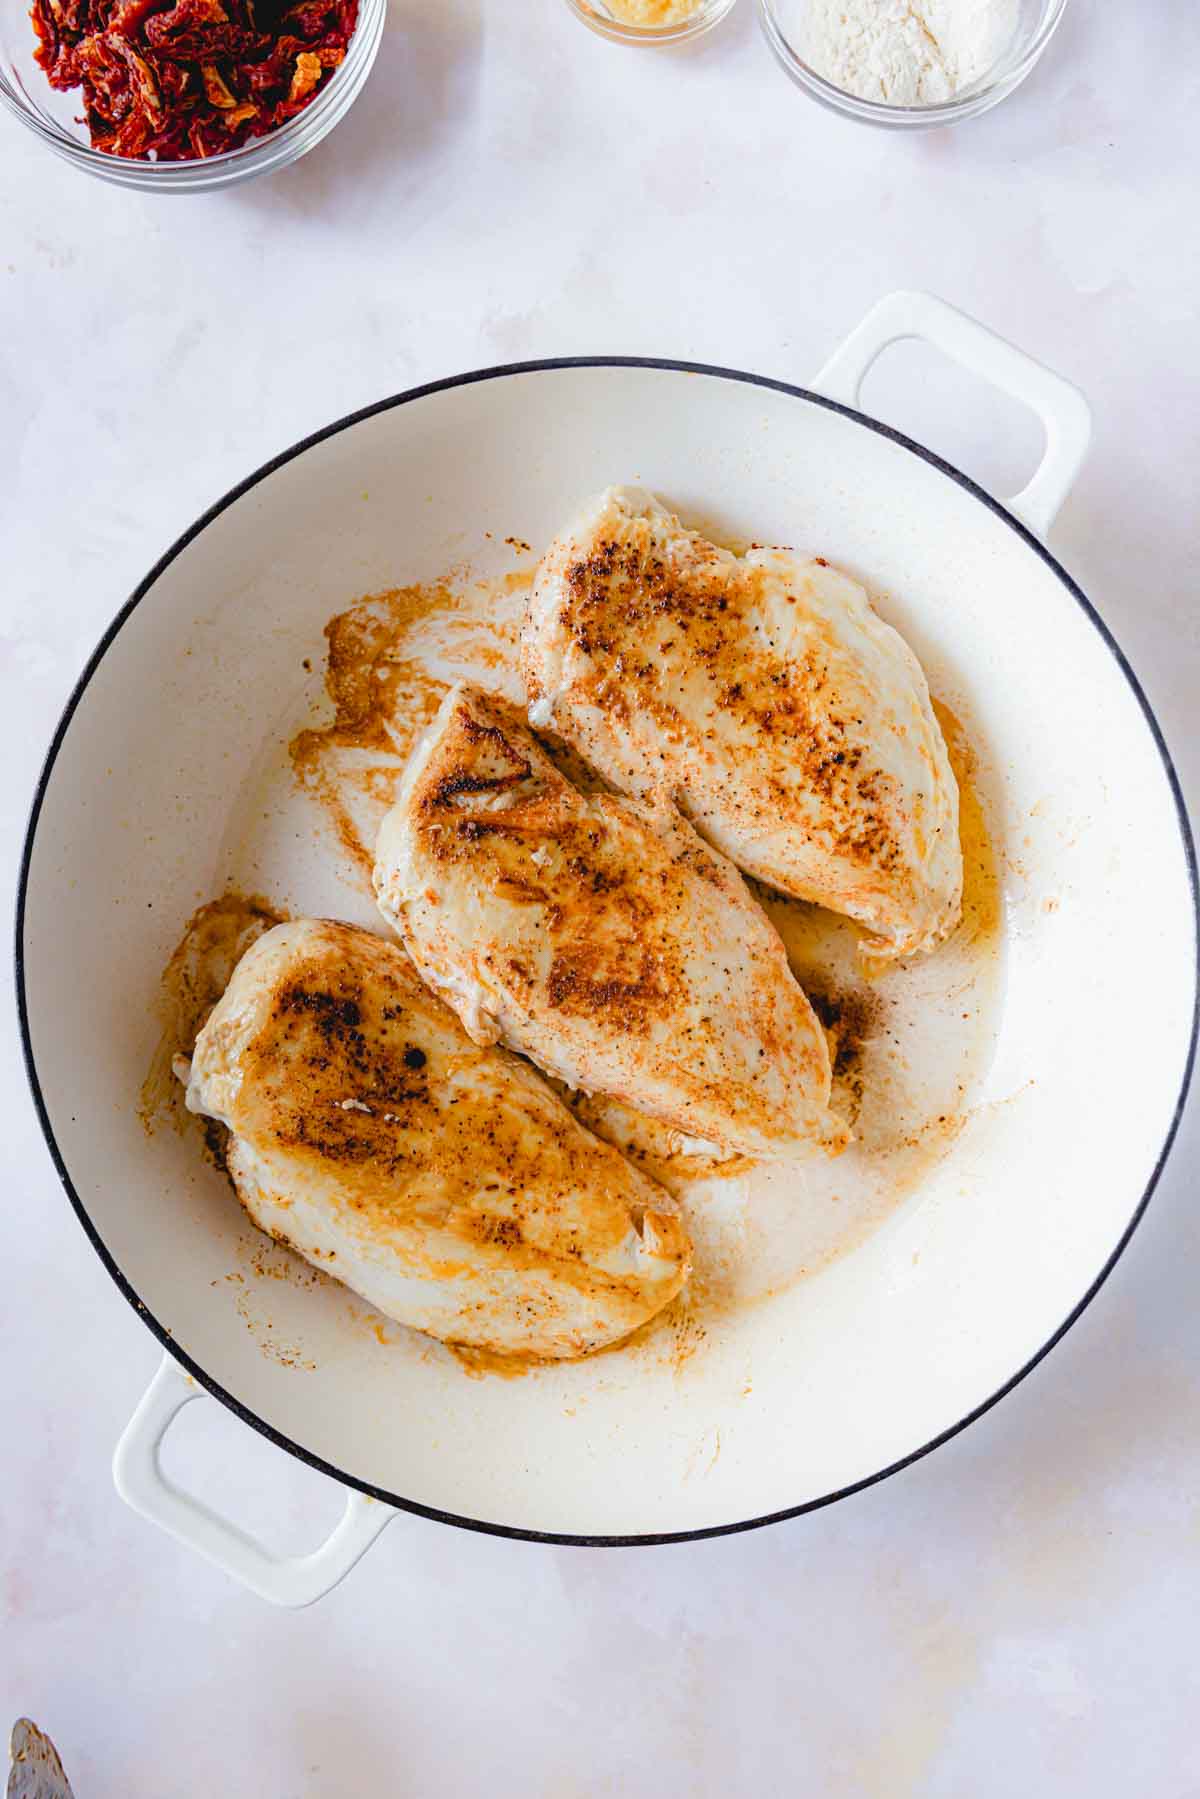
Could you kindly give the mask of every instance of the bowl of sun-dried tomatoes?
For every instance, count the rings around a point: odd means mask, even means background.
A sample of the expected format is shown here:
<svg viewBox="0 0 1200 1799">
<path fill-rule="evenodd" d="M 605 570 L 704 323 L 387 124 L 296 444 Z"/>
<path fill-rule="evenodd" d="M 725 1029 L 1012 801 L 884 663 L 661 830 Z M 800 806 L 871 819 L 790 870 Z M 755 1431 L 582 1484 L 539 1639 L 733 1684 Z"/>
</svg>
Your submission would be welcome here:
<svg viewBox="0 0 1200 1799">
<path fill-rule="evenodd" d="M 57 152 L 92 173 L 120 184 L 171 191 L 211 189 L 278 169 L 315 147 L 340 120 L 361 90 L 379 47 L 388 0 L 20 0 L 0 0 L 0 100 Z"/>
</svg>

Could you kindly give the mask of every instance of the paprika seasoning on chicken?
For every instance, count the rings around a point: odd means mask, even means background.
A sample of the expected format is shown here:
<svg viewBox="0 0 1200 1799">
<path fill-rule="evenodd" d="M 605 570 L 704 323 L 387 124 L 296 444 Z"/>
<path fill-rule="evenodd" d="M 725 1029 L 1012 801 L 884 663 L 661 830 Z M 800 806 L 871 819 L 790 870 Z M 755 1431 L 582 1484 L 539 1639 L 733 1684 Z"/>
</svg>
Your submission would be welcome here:
<svg viewBox="0 0 1200 1799">
<path fill-rule="evenodd" d="M 82 89 L 84 117 L 93 147 L 120 157 L 173 161 L 208 157 L 266 135 L 304 109 L 343 59 L 357 22 L 358 0 L 173 0 L 32 0 L 31 17 L 38 40 L 35 56 L 56 90 Z"/>
</svg>

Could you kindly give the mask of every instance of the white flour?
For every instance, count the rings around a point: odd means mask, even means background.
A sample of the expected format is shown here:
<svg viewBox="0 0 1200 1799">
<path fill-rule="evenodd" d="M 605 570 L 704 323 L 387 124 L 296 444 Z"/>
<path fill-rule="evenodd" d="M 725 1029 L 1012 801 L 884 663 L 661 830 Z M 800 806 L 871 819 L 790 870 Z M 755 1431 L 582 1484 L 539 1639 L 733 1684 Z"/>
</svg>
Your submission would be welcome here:
<svg viewBox="0 0 1200 1799">
<path fill-rule="evenodd" d="M 1010 45 L 1017 27 L 1019 0 L 808 0 L 794 47 L 817 73 L 836 86 L 859 97 L 895 105 L 923 105 L 947 100 L 985 75 Z"/>
</svg>

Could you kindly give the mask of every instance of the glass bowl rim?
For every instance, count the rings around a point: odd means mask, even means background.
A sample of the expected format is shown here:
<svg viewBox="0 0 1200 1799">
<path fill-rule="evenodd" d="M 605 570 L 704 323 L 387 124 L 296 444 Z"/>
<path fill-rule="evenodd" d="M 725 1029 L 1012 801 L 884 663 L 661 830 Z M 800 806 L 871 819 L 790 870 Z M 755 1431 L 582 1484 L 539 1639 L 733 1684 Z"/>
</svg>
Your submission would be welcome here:
<svg viewBox="0 0 1200 1799">
<path fill-rule="evenodd" d="M 777 18 L 778 0 L 757 0 L 760 22 L 772 50 L 796 83 L 833 110 L 869 123 L 931 126 L 950 123 L 981 109 L 991 101 L 1002 97 L 1023 81 L 1042 54 L 1066 10 L 1069 0 L 1047 0 L 1041 21 L 1019 52 L 1002 58 L 986 75 L 946 100 L 920 105 L 901 105 L 859 97 L 822 76 L 794 50 Z"/>
<path fill-rule="evenodd" d="M 597 12 L 589 0 L 566 0 L 567 5 L 577 18 L 596 33 L 613 41 L 638 45 L 664 45 L 683 42 L 699 36 L 719 23 L 733 8 L 738 0 L 701 0 L 694 14 L 674 24 L 663 26 L 641 26 L 625 23 L 617 19 L 607 19 Z"/>
</svg>

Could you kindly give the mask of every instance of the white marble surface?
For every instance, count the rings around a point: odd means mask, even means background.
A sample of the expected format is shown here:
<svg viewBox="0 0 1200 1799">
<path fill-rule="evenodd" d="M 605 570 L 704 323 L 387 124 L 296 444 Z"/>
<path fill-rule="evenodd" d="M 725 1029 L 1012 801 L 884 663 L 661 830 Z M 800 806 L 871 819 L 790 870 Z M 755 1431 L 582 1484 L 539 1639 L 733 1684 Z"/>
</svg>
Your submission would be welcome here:
<svg viewBox="0 0 1200 1799">
<path fill-rule="evenodd" d="M 966 307 L 1078 381 L 1095 405 L 1095 449 L 1053 540 L 1129 651 L 1198 802 L 1196 543 L 1200 33 L 1194 0 L 1107 9 L 1076 0 L 1043 65 L 1016 98 L 960 132 L 901 141 L 833 120 L 788 86 L 759 41 L 749 0 L 704 45 L 685 53 L 626 52 L 590 36 L 556 0 L 396 0 L 372 83 L 336 137 L 292 171 L 225 196 L 157 201 L 106 188 L 61 165 L 7 118 L 0 202 L 0 629 L 3 881 L 10 894 L 28 800 L 56 714 L 94 641 L 136 579 L 201 508 L 265 457 L 341 413 L 415 381 L 501 360 L 577 351 L 660 352 L 803 378 L 881 292 L 923 285 Z M 1197 1307 L 1196 1110 L 1134 1243 L 1092 1309 L 1023 1387 L 965 1435 L 881 1488 L 768 1533 L 657 1551 L 589 1552 L 517 1545 L 401 1520 L 335 1596 L 304 1615 L 274 1614 L 123 1509 L 108 1479 L 110 1449 L 157 1360 L 157 1349 L 100 1268 L 61 1195 L 28 1102 L 7 996 L 0 1045 L 6 1213 L 0 1711 L 30 1711 L 58 1739 L 79 1797 L 432 1795 L 588 1799 L 595 1795 L 1071 1796 L 1194 1799 L 1200 1792 L 1195 1592 L 1200 1572 L 1200 1311 Z M 999 490 L 1015 487 L 1037 451 L 1030 421 L 921 351 L 902 351 L 878 371 L 873 403 Z M 324 1483 L 205 1403 L 182 1428 L 177 1463 L 290 1546 L 312 1540 L 336 1502 Z"/>
</svg>

